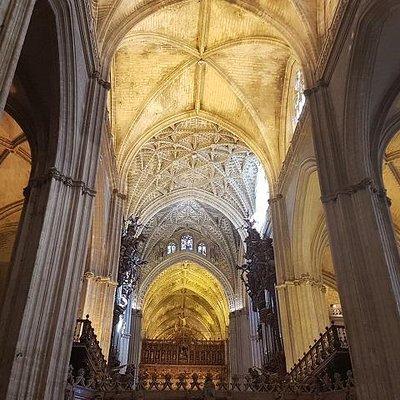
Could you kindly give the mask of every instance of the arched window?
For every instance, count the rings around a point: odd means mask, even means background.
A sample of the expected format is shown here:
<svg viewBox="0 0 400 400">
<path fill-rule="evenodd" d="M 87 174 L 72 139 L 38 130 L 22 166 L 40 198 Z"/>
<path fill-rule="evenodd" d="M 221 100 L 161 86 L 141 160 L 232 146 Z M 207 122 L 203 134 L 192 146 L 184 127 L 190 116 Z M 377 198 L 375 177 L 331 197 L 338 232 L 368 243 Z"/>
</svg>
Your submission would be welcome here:
<svg viewBox="0 0 400 400">
<path fill-rule="evenodd" d="M 176 244 L 174 242 L 170 242 L 167 246 L 167 253 L 168 255 L 174 253 L 176 250 Z"/>
<path fill-rule="evenodd" d="M 197 247 L 197 252 L 203 255 L 204 256 L 206 256 L 207 252 L 207 248 L 205 244 L 203 243 L 199 243 Z"/>
<path fill-rule="evenodd" d="M 300 69 L 295 73 L 294 87 L 293 118 L 293 129 L 295 129 L 299 120 L 305 103 L 304 86 L 304 80 L 303 75 Z"/>
<path fill-rule="evenodd" d="M 192 236 L 188 235 L 183 235 L 181 239 L 181 250 L 193 250 L 193 240 Z"/>
</svg>

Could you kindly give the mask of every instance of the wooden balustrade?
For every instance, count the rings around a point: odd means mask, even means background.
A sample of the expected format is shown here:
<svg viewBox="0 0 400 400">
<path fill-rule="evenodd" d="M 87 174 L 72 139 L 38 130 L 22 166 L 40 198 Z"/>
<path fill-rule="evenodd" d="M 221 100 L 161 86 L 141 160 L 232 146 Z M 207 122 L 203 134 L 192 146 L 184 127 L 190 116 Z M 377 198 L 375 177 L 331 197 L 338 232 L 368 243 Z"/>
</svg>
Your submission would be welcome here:
<svg viewBox="0 0 400 400">
<path fill-rule="evenodd" d="M 107 364 L 98 340 L 90 321 L 88 315 L 85 319 L 78 319 L 77 322 L 74 333 L 72 357 L 71 358 L 72 363 L 76 365 L 80 368 L 80 364 L 79 360 L 85 360 L 87 365 L 84 367 L 93 370 L 95 374 L 107 374 Z"/>
<path fill-rule="evenodd" d="M 297 382 L 307 382 L 317 378 L 324 376 L 332 381 L 337 378 L 334 374 L 344 375 L 351 369 L 351 365 L 349 353 L 349 348 L 347 340 L 346 331 L 344 326 L 336 325 L 333 324 L 329 327 L 327 327 L 325 332 L 320 334 L 320 338 L 311 346 L 308 352 L 304 354 L 303 358 L 293 367 L 289 375 L 291 379 Z"/>
</svg>

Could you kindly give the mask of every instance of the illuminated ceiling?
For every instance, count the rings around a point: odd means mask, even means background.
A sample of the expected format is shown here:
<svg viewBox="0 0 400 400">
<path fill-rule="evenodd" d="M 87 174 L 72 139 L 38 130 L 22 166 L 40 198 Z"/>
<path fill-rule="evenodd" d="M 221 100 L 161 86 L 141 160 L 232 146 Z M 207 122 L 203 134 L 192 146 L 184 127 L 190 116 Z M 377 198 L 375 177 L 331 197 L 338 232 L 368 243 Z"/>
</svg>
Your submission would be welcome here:
<svg viewBox="0 0 400 400">
<path fill-rule="evenodd" d="M 387 194 L 391 201 L 391 205 L 390 209 L 394 225 L 397 240 L 400 244 L 400 149 L 400 132 L 398 132 L 389 143 L 386 149 L 383 166 L 383 172 L 384 186 L 387 190 Z"/>
<path fill-rule="evenodd" d="M 167 269 L 156 278 L 149 288 L 144 300 L 143 313 L 143 333 L 146 338 L 155 339 L 172 339 L 184 336 L 188 338 L 202 340 L 206 339 L 211 340 L 226 339 L 228 321 L 228 305 L 226 296 L 221 285 L 213 275 L 203 268 L 192 262 L 187 261 L 175 265 Z"/>
<path fill-rule="evenodd" d="M 0 180 L 7 189 L 0 191 L 0 264 L 9 262 L 24 200 L 23 190 L 27 185 L 29 178 L 31 166 L 31 157 L 30 148 L 26 138 L 22 130 L 16 122 L 4 111 L 0 118 Z"/>
<path fill-rule="evenodd" d="M 196 233 L 208 243 L 212 242 L 218 245 L 221 250 L 224 257 L 234 269 L 237 261 L 237 249 L 239 245 L 239 237 L 237 232 L 228 218 L 218 211 L 193 199 L 182 199 L 181 201 L 158 212 L 156 216 L 146 224 L 146 227 L 143 232 L 147 239 L 145 244 L 144 255 L 146 259 L 150 259 L 156 245 L 160 242 L 167 244 L 170 238 L 174 236 L 177 232 L 188 233 L 186 232 Z"/>
<path fill-rule="evenodd" d="M 143 145 L 132 162 L 128 173 L 129 213 L 136 215 L 141 215 L 148 205 L 164 196 L 188 189 L 208 193 L 213 197 L 222 198 L 232 206 L 244 218 L 247 212 L 253 213 L 255 204 L 255 180 L 259 167 L 257 158 L 244 143 L 231 133 L 215 124 L 196 118 L 172 125 L 156 134 Z"/>
<path fill-rule="evenodd" d="M 112 67 L 112 93 L 110 107 L 113 130 L 115 136 L 119 163 L 124 172 L 129 172 L 131 162 L 143 141 L 175 123 L 196 116 L 212 121 L 240 136 L 261 159 L 272 179 L 277 175 L 284 155 L 280 146 L 279 137 L 282 130 L 281 121 L 285 79 L 289 63 L 293 63 L 294 55 L 280 28 L 271 20 L 266 21 L 251 8 L 237 2 L 218 0 L 190 0 L 176 2 L 148 9 L 148 14 L 140 16 L 135 24 L 127 19 L 124 29 L 130 26 L 121 39 Z M 134 3 L 139 10 L 145 2 L 120 1 L 113 9 L 114 17 L 121 11 L 124 3 L 126 13 L 136 15 Z M 287 11 L 295 17 L 299 11 L 285 1 L 280 1 L 274 10 L 276 17 L 282 19 Z M 260 7 L 268 7 L 267 1 L 258 3 Z M 129 8 L 127 3 L 132 3 L 133 7 Z M 116 33 L 119 28 L 114 27 Z"/>
<path fill-rule="evenodd" d="M 111 66 L 111 88 L 108 108 L 123 192 L 127 194 L 127 213 L 137 215 L 145 225 L 147 240 L 145 247 L 146 259 L 157 261 L 157 249 L 172 235 L 191 231 L 217 245 L 224 260 L 217 265 L 235 289 L 238 278 L 235 267 L 239 253 L 238 231 L 245 217 L 254 215 L 256 200 L 256 178 L 259 165 L 263 166 L 270 183 L 275 183 L 288 147 L 293 128 L 293 76 L 302 63 L 315 64 L 328 25 L 323 22 L 330 19 L 339 0 L 92 0 L 100 54 L 104 60 L 113 58 Z M 150 261 L 145 274 L 155 266 Z M 177 306 L 171 308 L 166 313 L 176 313 Z M 209 329 L 199 325 L 196 332 Z"/>
</svg>

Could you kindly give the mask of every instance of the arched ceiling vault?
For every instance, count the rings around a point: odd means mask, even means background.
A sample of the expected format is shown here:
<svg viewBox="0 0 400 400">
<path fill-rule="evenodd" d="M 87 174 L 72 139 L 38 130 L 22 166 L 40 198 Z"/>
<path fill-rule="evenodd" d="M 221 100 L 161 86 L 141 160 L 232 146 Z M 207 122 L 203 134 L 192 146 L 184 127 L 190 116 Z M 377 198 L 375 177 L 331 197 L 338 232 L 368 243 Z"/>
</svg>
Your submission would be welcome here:
<svg viewBox="0 0 400 400">
<path fill-rule="evenodd" d="M 266 1 L 257 2 L 214 0 L 190 0 L 178 2 L 156 1 L 139 2 L 123 0 L 111 2 L 98 1 L 98 31 L 103 44 L 113 37 L 120 36 L 112 67 L 112 85 L 110 111 L 120 167 L 125 173 L 138 151 L 137 144 L 154 129 L 169 120 L 176 122 L 184 115 L 220 118 L 236 128 L 235 133 L 259 156 L 267 171 L 270 181 L 277 178 L 282 161 L 279 146 L 279 136 L 281 132 L 280 118 L 283 98 L 283 86 L 287 64 L 295 56 L 288 38 L 298 36 L 297 28 L 307 39 L 302 43 L 312 43 L 307 30 L 306 16 L 313 11 L 293 1 L 280 1 L 273 5 Z"/>
<path fill-rule="evenodd" d="M 146 293 L 143 308 L 143 333 L 145 337 L 152 339 L 173 339 L 182 335 L 194 339 L 210 339 L 217 340 L 226 338 L 226 328 L 228 324 L 228 303 L 220 282 L 209 272 L 193 262 L 183 262 L 170 267 L 156 277 Z"/>
<path fill-rule="evenodd" d="M 231 271 L 225 271 L 220 265 L 216 265 L 206 258 L 196 252 L 180 252 L 178 251 L 168 257 L 161 262 L 154 263 L 153 266 L 151 262 L 142 272 L 138 284 L 137 291 L 134 298 L 134 306 L 137 308 L 143 308 L 144 298 L 149 288 L 155 279 L 162 273 L 170 267 L 184 263 L 191 263 L 200 266 L 205 269 L 221 283 L 226 297 L 228 301 L 229 310 L 234 311 L 242 306 L 243 300 L 240 293 L 235 293 L 236 285 L 235 278 Z"/>
<path fill-rule="evenodd" d="M 172 193 L 186 189 L 201 190 L 218 199 L 222 198 L 244 218 L 249 213 L 253 213 L 255 205 L 255 190 L 256 178 L 258 171 L 261 166 L 255 154 L 251 152 L 247 145 L 230 132 L 216 125 L 198 118 L 192 118 L 164 129 L 145 143 L 132 161 L 127 179 L 129 197 L 128 204 L 128 212 L 142 217 L 143 210 L 147 209 L 152 202 Z"/>
<path fill-rule="evenodd" d="M 193 15 L 199 15 L 199 32 L 203 27 L 207 29 L 208 25 L 201 22 L 206 21 L 212 16 L 209 10 L 212 3 L 226 3 L 237 13 L 246 13 L 270 26 L 286 41 L 291 44 L 291 46 L 302 59 L 309 62 L 314 62 L 318 42 L 316 29 L 317 21 L 317 8 L 322 0 L 311 0 L 307 2 L 299 0 L 280 0 L 272 2 L 268 0 L 261 0 L 256 2 L 252 0 L 202 0 L 197 8 L 193 7 Z M 168 14 L 168 10 L 182 7 L 189 0 L 93 0 L 94 12 L 97 22 L 97 27 L 101 51 L 105 54 L 112 52 L 131 29 L 145 19 L 163 11 Z"/>
</svg>

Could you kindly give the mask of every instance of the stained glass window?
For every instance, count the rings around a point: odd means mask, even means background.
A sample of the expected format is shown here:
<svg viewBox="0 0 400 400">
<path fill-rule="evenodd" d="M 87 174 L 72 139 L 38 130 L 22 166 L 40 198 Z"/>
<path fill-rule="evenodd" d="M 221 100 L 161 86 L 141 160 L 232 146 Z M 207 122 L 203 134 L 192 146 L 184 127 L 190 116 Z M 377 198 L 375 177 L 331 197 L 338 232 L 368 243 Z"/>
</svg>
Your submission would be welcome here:
<svg viewBox="0 0 400 400">
<path fill-rule="evenodd" d="M 304 86 L 304 82 L 303 75 L 301 70 L 297 70 L 295 77 L 294 86 L 294 99 L 293 122 L 293 128 L 295 129 L 296 127 L 302 112 L 305 103 Z"/>
<path fill-rule="evenodd" d="M 181 250 L 193 250 L 193 240 L 192 236 L 188 235 L 183 235 L 181 239 Z"/>
<path fill-rule="evenodd" d="M 207 249 L 205 244 L 203 243 L 199 243 L 197 247 L 197 252 L 205 256 L 206 256 L 207 253 Z"/>
<path fill-rule="evenodd" d="M 167 254 L 171 254 L 175 252 L 176 250 L 176 244 L 173 242 L 172 242 L 167 245 Z"/>
</svg>

